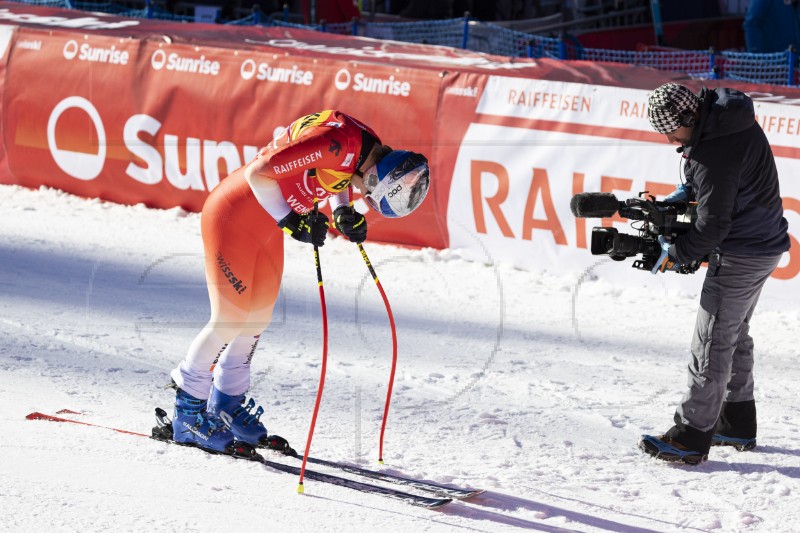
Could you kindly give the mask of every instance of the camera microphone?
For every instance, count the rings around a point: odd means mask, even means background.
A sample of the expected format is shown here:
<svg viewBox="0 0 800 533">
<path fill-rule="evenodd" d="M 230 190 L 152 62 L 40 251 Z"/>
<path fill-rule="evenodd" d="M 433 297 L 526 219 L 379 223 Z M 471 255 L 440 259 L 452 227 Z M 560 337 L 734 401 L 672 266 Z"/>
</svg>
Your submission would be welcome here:
<svg viewBox="0 0 800 533">
<path fill-rule="evenodd" d="M 615 195 L 610 193 L 579 193 L 572 198 L 570 204 L 570 208 L 574 216 L 581 218 L 606 218 L 615 215 L 622 205 Z"/>
</svg>

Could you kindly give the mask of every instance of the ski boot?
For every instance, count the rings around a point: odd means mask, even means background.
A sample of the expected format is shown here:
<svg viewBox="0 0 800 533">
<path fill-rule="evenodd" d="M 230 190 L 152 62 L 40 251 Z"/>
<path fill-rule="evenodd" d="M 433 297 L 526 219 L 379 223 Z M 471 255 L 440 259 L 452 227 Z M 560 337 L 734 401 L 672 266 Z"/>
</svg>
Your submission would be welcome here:
<svg viewBox="0 0 800 533">
<path fill-rule="evenodd" d="M 245 395 L 231 396 L 220 391 L 213 385 L 207 404 L 207 412 L 212 416 L 224 422 L 230 429 L 236 440 L 244 442 L 253 446 L 267 445 L 267 430 L 259 418 L 265 410 L 260 406 L 252 413 L 252 409 L 257 405 L 252 397 L 245 405 Z"/>
<path fill-rule="evenodd" d="M 707 459 L 707 455 L 687 448 L 666 435 L 657 436 L 647 435 L 643 435 L 638 446 L 645 453 L 655 458 L 670 462 L 680 462 L 691 465 L 695 465 L 699 464 Z"/>
<path fill-rule="evenodd" d="M 206 401 L 195 398 L 178 387 L 176 394 L 174 417 L 172 421 L 173 439 L 177 444 L 194 445 L 207 451 L 221 453 L 230 453 L 234 440 L 234 435 L 220 419 L 206 412 Z"/>
</svg>

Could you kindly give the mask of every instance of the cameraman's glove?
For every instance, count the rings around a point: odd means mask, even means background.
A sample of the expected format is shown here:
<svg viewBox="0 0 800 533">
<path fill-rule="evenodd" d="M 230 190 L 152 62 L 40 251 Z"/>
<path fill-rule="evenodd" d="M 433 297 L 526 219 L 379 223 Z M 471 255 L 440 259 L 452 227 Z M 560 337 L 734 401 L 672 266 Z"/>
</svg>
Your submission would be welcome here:
<svg viewBox="0 0 800 533">
<path fill-rule="evenodd" d="M 664 272 L 669 270 L 674 271 L 678 271 L 682 265 L 672 258 L 669 254 L 671 244 L 664 235 L 658 236 L 658 241 L 661 246 L 662 251 L 655 265 L 651 271 L 651 273 L 655 275 L 659 272 Z"/>
<path fill-rule="evenodd" d="M 691 187 L 687 184 L 682 183 L 675 188 L 677 189 L 667 196 L 665 198 L 663 201 L 669 203 L 675 203 L 684 201 L 688 200 L 691 193 Z"/>
<path fill-rule="evenodd" d="M 336 208 L 333 213 L 334 227 L 352 242 L 357 243 L 365 242 L 367 234 L 367 224 L 364 215 L 356 211 L 353 207 L 347 205 L 343 205 Z"/>
<path fill-rule="evenodd" d="M 296 240 L 302 242 L 312 244 L 319 247 L 324 245 L 324 243 L 329 225 L 328 217 L 324 213 L 314 212 L 302 215 L 292 211 L 277 223 L 282 230 Z"/>
</svg>

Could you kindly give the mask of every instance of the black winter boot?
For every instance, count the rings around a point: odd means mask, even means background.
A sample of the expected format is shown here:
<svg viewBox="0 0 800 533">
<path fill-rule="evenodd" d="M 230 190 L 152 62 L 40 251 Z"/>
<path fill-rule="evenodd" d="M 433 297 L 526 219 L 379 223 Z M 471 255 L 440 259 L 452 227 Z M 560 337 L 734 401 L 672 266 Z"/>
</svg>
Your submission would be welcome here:
<svg viewBox="0 0 800 533">
<path fill-rule="evenodd" d="M 679 414 L 675 412 L 674 419 L 675 424 L 671 429 L 667 431 L 666 436 L 686 447 L 688 449 L 694 450 L 703 454 L 707 454 L 711 445 L 711 440 L 715 430 L 702 431 L 683 423 Z"/>
<path fill-rule="evenodd" d="M 705 432 L 684 424 L 676 412 L 674 419 L 676 425 L 664 434 L 659 436 L 643 435 L 639 445 L 640 449 L 653 457 L 667 461 L 676 461 L 694 465 L 698 464 L 706 460 L 710 448 L 713 429 Z"/>
<path fill-rule="evenodd" d="M 739 402 L 725 402 L 716 425 L 711 445 L 723 445 L 732 446 L 741 451 L 752 450 L 756 445 L 757 423 L 755 400 Z"/>
</svg>

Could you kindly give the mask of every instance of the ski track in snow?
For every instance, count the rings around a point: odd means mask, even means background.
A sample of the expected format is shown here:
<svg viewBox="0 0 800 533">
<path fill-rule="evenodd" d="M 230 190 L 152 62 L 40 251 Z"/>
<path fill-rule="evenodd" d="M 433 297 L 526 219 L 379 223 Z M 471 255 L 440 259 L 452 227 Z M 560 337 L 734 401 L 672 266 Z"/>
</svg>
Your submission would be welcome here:
<svg viewBox="0 0 800 533">
<path fill-rule="evenodd" d="M 0 186 L 0 397 L 3 401 L 0 491 L 3 531 L 189 531 L 302 529 L 322 531 L 734 531 L 791 532 L 800 530 L 800 409 L 797 402 L 799 307 L 763 301 L 750 329 L 756 341 L 756 389 L 759 414 L 759 448 L 750 453 L 712 447 L 709 461 L 697 467 L 668 465 L 645 456 L 635 446 L 641 434 L 666 431 L 686 383 L 685 371 L 697 303 L 697 295 L 670 290 L 668 277 L 632 271 L 641 286 L 620 288 L 580 272 L 530 273 L 503 265 L 466 262 L 455 251 L 410 250 L 367 242 L 365 246 L 391 302 L 398 329 L 399 362 L 385 444 L 389 472 L 488 490 L 483 496 L 432 511 L 309 481 L 304 496 L 296 494 L 296 478 L 253 464 L 93 428 L 24 420 L 30 411 L 80 410 L 79 420 L 146 433 L 154 423 L 153 406 L 171 407 L 172 391 L 164 389 L 169 374 L 207 318 L 208 304 L 203 278 L 198 214 L 84 200 L 55 190 Z M 383 304 L 354 244 L 332 237 L 321 250 L 330 332 L 328 378 L 312 447 L 313 455 L 374 467 L 391 355 L 391 337 Z M 265 407 L 266 426 L 301 449 L 306 437 L 320 371 L 321 327 L 312 248 L 287 239 L 284 281 L 275 316 L 254 357 L 252 395 Z M 627 263 L 601 268 L 630 268 Z"/>
</svg>

